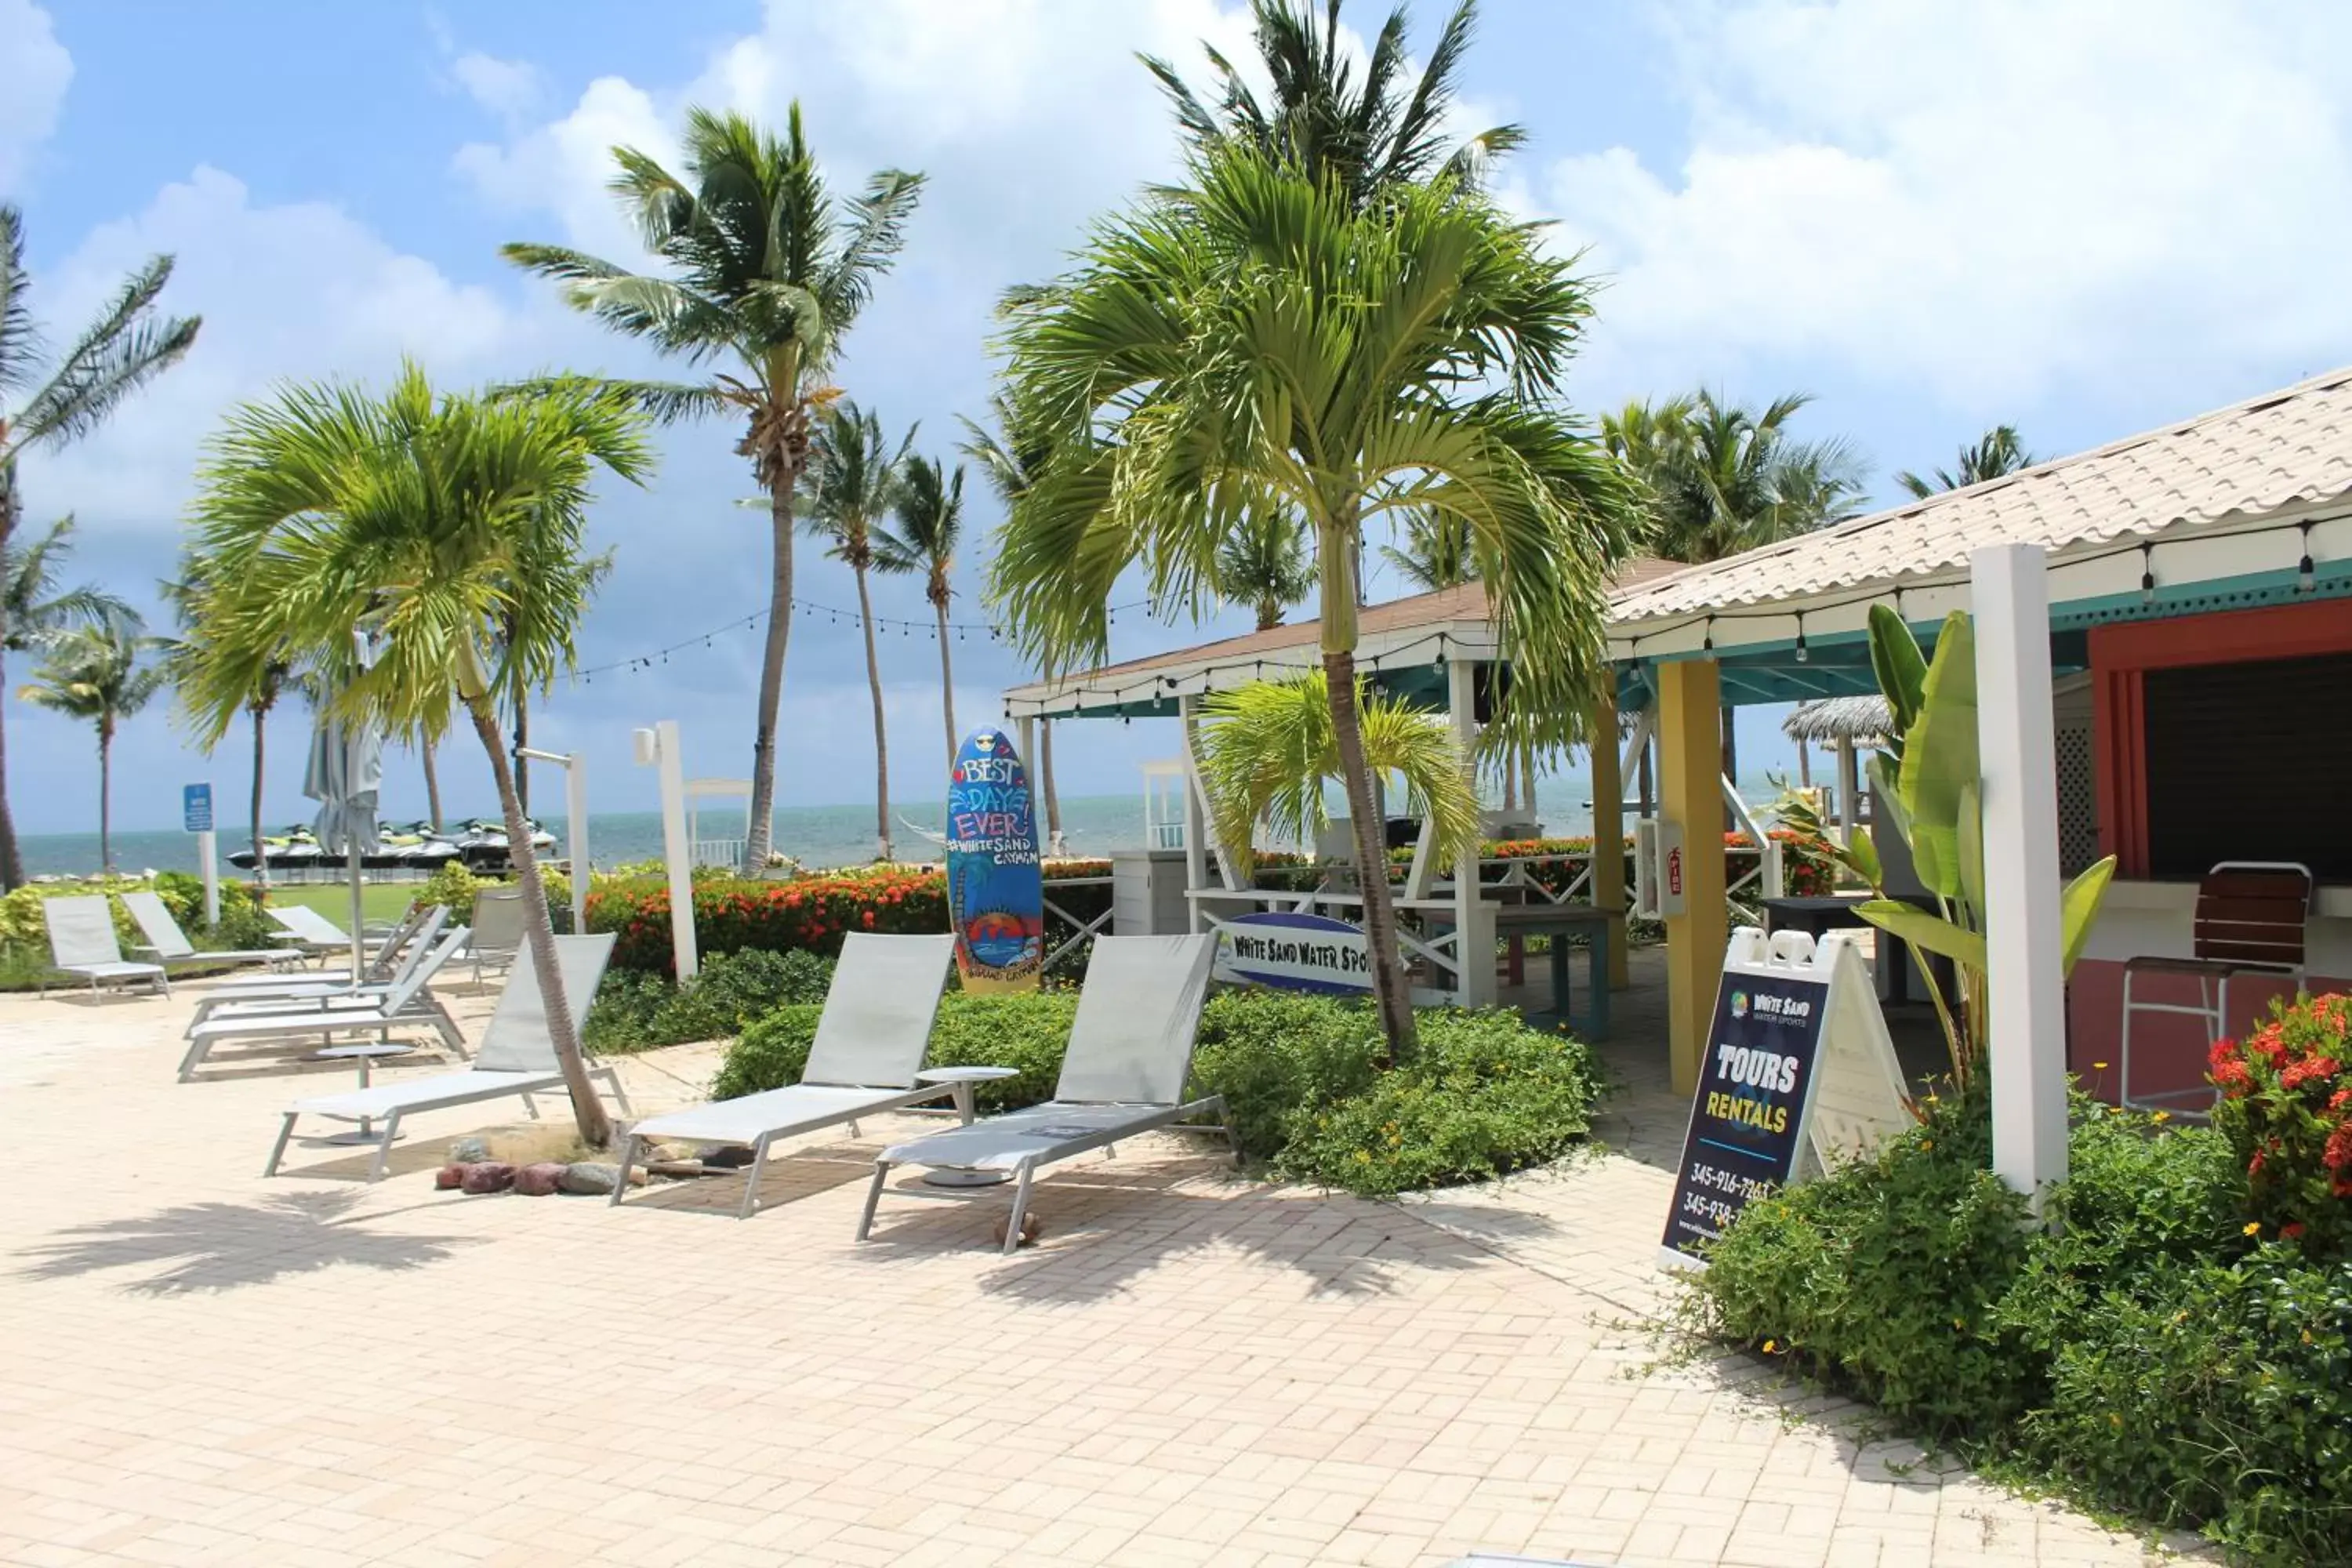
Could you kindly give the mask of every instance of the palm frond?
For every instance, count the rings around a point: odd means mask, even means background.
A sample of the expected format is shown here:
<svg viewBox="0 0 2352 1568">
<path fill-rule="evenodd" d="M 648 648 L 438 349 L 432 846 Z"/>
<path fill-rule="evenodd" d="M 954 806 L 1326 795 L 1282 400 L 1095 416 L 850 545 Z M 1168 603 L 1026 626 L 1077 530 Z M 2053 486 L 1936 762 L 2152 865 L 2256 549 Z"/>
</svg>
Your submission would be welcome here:
<svg viewBox="0 0 2352 1568">
<path fill-rule="evenodd" d="M 196 339 L 202 318 L 154 318 L 152 310 L 173 272 L 172 258 L 157 255 L 124 280 L 105 310 L 73 342 L 37 389 L 28 395 L 0 443 L 0 460 L 30 446 L 62 446 L 93 431 L 125 398 L 184 357 Z"/>
<path fill-rule="evenodd" d="M 30 384 L 40 345 L 30 312 L 30 277 L 24 262 L 25 239 L 21 210 L 15 204 L 0 203 L 0 390 L 18 389 Z"/>
</svg>

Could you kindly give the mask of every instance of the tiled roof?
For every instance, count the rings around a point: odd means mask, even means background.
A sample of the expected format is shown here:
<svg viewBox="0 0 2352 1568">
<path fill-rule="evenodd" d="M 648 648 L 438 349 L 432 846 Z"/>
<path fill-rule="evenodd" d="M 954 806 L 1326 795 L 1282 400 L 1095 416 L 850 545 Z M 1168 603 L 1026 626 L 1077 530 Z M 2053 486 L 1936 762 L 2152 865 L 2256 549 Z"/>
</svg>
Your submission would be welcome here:
<svg viewBox="0 0 2352 1568">
<path fill-rule="evenodd" d="M 1319 638 L 1319 620 L 1306 620 L 1075 673 L 1059 682 L 1018 689 L 1020 692 L 1116 684 L 1123 678 L 1272 654 L 1277 650 L 1314 646 Z M 1484 623 L 1491 619 L 1486 585 L 1473 583 L 1369 605 L 1359 613 L 1359 636 L 1366 642 L 1389 635 L 1463 623 Z M 1611 585 L 1612 596 L 1685 571 L 1680 563 L 1642 557 L 1625 564 L 1613 575 Z"/>
<path fill-rule="evenodd" d="M 1645 622 L 1965 569 L 1971 551 L 1990 544 L 2036 543 L 2053 551 L 2241 516 L 2256 516 L 2352 494 L 2352 367 L 2183 422 L 1958 490 L 1949 491 L 1709 564 L 1690 567 L 1617 595 L 1611 617 L 1619 632 Z"/>
</svg>

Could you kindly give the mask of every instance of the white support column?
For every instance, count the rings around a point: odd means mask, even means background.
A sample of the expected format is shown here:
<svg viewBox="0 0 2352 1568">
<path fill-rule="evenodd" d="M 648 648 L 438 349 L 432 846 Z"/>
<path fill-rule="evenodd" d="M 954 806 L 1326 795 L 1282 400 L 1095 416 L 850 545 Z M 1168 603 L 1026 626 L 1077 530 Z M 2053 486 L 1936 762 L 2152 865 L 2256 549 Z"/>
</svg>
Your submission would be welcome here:
<svg viewBox="0 0 2352 1568">
<path fill-rule="evenodd" d="M 1480 890 L 1478 845 L 1475 841 L 1459 853 L 1454 869 L 1454 900 L 1460 1004 L 1466 1006 L 1491 1005 L 1497 1000 L 1493 908 L 1483 900 Z M 1477 735 L 1475 705 L 1475 663 L 1459 658 L 1447 661 L 1449 713 L 1457 741 L 1467 755 L 1473 753 Z"/>
<path fill-rule="evenodd" d="M 1853 845 L 1858 827 L 1859 769 L 1855 742 L 1849 736 L 1836 741 L 1839 841 L 1844 845 Z"/>
<path fill-rule="evenodd" d="M 587 933 L 586 908 L 592 872 L 588 844 L 587 810 L 583 757 L 578 752 L 570 754 L 566 761 L 567 847 L 574 933 Z"/>
<path fill-rule="evenodd" d="M 1983 830 L 1989 1040 L 1994 1173 L 2030 1198 L 2038 1215 L 2049 1184 L 2065 1178 L 2067 1165 L 2063 942 L 2046 556 L 2039 546 L 2018 544 L 1978 549 L 1970 557 L 1975 629 Z"/>
<path fill-rule="evenodd" d="M 635 731 L 637 763 L 656 766 L 659 784 L 668 886 L 671 897 L 671 919 L 675 965 L 677 978 L 685 981 L 699 972 L 691 880 L 691 841 L 688 826 L 679 727 L 675 721 L 661 721 L 653 729 Z"/>
<path fill-rule="evenodd" d="M 1034 717 L 1025 716 L 1016 721 L 1018 752 L 1024 768 L 1034 779 L 1043 779 L 1035 749 L 1036 727 Z"/>
<path fill-rule="evenodd" d="M 1184 818 L 1188 893 L 1209 887 L 1207 858 L 1212 838 L 1205 790 L 1199 769 L 1197 695 L 1186 693 L 1177 699 L 1182 733 L 1185 776 Z M 1241 884 L 1230 858 L 1221 851 L 1218 857 L 1220 879 L 1227 889 L 1238 889 Z M 1196 933 L 1203 927 L 1198 901 L 1188 897 L 1189 930 Z"/>
</svg>

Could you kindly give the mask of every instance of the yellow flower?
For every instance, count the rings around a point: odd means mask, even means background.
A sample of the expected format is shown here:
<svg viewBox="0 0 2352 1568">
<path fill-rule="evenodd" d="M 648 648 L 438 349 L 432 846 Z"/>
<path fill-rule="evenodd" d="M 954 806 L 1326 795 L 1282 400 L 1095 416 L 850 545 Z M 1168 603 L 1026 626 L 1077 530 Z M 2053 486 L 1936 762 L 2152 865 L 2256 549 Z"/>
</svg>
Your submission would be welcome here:
<svg viewBox="0 0 2352 1568">
<path fill-rule="evenodd" d="M 2167 1121 L 2171 1119 L 2171 1112 L 2160 1110 L 2153 1113 L 2151 1120 L 2158 1122 Z"/>
<path fill-rule="evenodd" d="M 1779 1349 L 1776 1340 L 1768 1338 L 1762 1348 L 1766 1353 L 1773 1353 Z"/>
<path fill-rule="evenodd" d="M 2251 1221 L 2243 1227 L 2242 1234 L 2249 1237 L 2258 1236 L 2261 1228 L 2260 1221 Z"/>
<path fill-rule="evenodd" d="M 2095 1070 L 2103 1071 L 2107 1069 L 2109 1065 L 2107 1062 L 2100 1061 L 2092 1064 Z"/>
<path fill-rule="evenodd" d="M 1932 1150 L 1935 1146 L 1932 1140 L 1922 1140 L 1920 1146 L 1923 1150 Z"/>
</svg>

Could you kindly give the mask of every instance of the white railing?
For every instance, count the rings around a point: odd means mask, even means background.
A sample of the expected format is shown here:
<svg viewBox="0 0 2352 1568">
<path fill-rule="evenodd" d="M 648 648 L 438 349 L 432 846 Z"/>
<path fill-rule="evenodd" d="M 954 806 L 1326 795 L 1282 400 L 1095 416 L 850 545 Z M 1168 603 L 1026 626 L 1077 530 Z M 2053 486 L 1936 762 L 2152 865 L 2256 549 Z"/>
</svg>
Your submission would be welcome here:
<svg viewBox="0 0 2352 1568">
<path fill-rule="evenodd" d="M 1114 905 L 1108 901 L 1100 912 L 1090 919 L 1084 918 L 1054 902 L 1055 890 L 1075 887 L 1111 887 L 1114 879 L 1108 874 L 1097 877 L 1055 878 L 1045 880 L 1043 905 L 1047 914 L 1055 915 L 1077 929 L 1076 932 L 1045 955 L 1042 967 L 1050 970 L 1063 956 L 1105 930 L 1111 921 Z"/>
<path fill-rule="evenodd" d="M 713 839 L 696 839 L 691 841 L 691 864 L 698 867 L 709 866 L 730 868 L 740 866 L 748 840 L 743 837 Z"/>
<path fill-rule="evenodd" d="M 1185 845 L 1185 824 L 1181 820 L 1152 823 L 1150 829 L 1150 847 L 1156 849 L 1182 849 Z"/>
</svg>

